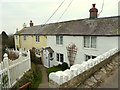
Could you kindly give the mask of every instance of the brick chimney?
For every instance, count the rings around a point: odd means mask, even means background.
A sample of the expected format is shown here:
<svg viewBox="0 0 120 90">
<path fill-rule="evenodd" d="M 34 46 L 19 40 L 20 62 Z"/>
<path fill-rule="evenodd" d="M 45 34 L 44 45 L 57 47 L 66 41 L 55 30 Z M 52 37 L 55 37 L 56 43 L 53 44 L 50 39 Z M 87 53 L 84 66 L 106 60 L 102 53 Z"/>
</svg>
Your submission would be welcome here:
<svg viewBox="0 0 120 90">
<path fill-rule="evenodd" d="M 96 8 L 95 7 L 96 4 L 91 4 L 94 6 L 89 10 L 90 14 L 90 19 L 94 19 L 97 18 L 98 14 L 98 9 Z"/>
<path fill-rule="evenodd" d="M 30 27 L 34 26 L 33 25 L 33 23 L 31 19 L 30 21 Z"/>
</svg>

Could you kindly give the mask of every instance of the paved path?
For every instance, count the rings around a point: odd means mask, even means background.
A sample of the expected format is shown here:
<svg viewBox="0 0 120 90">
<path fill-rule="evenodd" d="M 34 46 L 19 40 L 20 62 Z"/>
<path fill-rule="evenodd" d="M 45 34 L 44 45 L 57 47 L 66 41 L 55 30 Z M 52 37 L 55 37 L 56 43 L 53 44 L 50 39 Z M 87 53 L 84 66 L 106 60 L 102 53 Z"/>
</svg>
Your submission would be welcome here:
<svg viewBox="0 0 120 90">
<path fill-rule="evenodd" d="M 102 82 L 98 88 L 118 88 L 118 69 L 114 71 L 113 71 L 111 75 L 108 77 L 106 77 L 106 78 L 103 83 Z"/>
<path fill-rule="evenodd" d="M 46 68 L 42 65 L 38 65 L 42 73 L 42 81 L 40 85 L 39 84 L 39 88 L 49 88 L 48 78 L 47 77 Z"/>
</svg>

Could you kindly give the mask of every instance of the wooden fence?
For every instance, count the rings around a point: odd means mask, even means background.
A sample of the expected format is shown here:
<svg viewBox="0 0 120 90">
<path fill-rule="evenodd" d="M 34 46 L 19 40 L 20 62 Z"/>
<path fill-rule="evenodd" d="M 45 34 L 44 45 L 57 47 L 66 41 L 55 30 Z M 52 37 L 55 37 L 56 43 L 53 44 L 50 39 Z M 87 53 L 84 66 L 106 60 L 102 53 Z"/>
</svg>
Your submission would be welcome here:
<svg viewBox="0 0 120 90">
<path fill-rule="evenodd" d="M 14 60 L 13 61 L 8 59 L 8 56 L 5 52 L 4 57 L 4 58 L 2 62 L 0 62 L 0 89 L 3 88 L 11 88 L 24 74 L 24 73 L 30 69 L 31 69 L 30 53 L 29 51 L 24 52 L 20 51 L 19 51 L 19 55 L 18 59 Z M 24 55 L 25 53 L 26 55 L 27 56 Z"/>
</svg>

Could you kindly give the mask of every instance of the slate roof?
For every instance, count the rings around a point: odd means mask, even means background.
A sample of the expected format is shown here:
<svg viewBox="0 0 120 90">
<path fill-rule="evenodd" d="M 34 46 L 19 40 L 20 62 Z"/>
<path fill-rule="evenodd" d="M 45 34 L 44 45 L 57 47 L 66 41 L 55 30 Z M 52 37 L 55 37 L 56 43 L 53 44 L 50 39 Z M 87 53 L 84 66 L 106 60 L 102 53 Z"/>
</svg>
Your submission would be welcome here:
<svg viewBox="0 0 120 90">
<path fill-rule="evenodd" d="M 44 25 L 40 25 L 29 27 L 24 28 L 21 30 L 15 33 L 15 35 L 81 35 L 79 36 L 86 35 L 108 35 L 106 36 L 113 35 L 120 35 L 118 27 L 120 27 L 119 23 L 117 22 L 120 21 L 120 16 L 115 16 L 113 17 L 98 18 L 96 19 L 83 19 L 75 20 L 60 22 L 56 23 L 52 23 Z"/>
</svg>

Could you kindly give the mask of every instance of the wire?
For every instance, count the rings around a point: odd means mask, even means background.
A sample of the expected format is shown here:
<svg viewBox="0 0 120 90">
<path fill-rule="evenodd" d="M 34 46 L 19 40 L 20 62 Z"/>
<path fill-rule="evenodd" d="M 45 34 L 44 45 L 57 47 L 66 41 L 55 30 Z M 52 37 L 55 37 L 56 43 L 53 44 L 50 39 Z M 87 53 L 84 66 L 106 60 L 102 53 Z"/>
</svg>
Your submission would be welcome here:
<svg viewBox="0 0 120 90">
<path fill-rule="evenodd" d="M 68 9 L 72 3 L 74 1 L 72 0 L 71 1 L 67 7 L 62 14 L 58 20 L 59 21 Z"/>
<path fill-rule="evenodd" d="M 45 23 L 44 25 L 46 25 L 46 24 L 53 16 L 55 14 L 65 1 L 66 0 L 63 0 L 63 1 L 54 12 L 50 17 L 49 19 L 48 17 L 48 19 Z"/>
<path fill-rule="evenodd" d="M 102 8 L 99 14 L 98 13 L 98 17 L 99 17 L 103 10 L 104 4 L 104 0 L 103 0 L 102 7 Z"/>
</svg>

